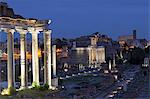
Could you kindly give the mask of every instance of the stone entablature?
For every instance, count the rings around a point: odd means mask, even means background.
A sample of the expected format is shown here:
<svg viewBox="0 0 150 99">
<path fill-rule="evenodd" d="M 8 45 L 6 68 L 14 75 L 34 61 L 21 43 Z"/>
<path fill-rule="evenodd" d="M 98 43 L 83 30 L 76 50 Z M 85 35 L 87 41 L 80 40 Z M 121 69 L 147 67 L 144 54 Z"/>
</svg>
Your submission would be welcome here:
<svg viewBox="0 0 150 99">
<path fill-rule="evenodd" d="M 51 23 L 51 20 L 44 20 L 30 19 L 18 19 L 7 17 L 0 17 L 0 28 L 12 28 L 12 29 L 18 26 L 23 28 L 24 29 L 28 29 L 30 27 L 36 28 L 40 28 L 44 30 L 44 29 L 48 29 L 48 25 Z"/>
</svg>

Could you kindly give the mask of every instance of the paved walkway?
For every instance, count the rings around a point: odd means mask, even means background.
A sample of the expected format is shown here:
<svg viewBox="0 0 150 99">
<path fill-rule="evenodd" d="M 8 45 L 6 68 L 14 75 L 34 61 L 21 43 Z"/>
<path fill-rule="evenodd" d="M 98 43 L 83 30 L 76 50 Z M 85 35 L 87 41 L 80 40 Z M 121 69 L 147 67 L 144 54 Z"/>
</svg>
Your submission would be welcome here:
<svg viewBox="0 0 150 99">
<path fill-rule="evenodd" d="M 135 72 L 136 74 L 139 70 L 139 68 L 137 67 L 133 67 L 135 68 L 129 69 L 123 72 L 124 78 L 123 76 L 124 80 L 122 82 L 121 80 L 118 84 L 117 82 L 115 83 L 111 86 L 105 90 L 104 89 L 102 93 L 96 93 L 98 94 L 93 97 L 97 99 L 109 98 L 109 96 L 114 97 L 113 91 L 116 91 L 119 86 L 124 84 L 126 82 L 130 80 L 131 81 L 130 79 L 133 79 L 135 75 Z"/>
</svg>

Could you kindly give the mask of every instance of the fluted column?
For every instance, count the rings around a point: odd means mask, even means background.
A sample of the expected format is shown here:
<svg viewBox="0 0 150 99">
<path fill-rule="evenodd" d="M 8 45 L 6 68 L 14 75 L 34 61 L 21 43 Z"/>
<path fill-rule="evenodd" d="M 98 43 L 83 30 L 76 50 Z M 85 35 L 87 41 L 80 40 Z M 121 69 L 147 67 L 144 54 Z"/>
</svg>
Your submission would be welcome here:
<svg viewBox="0 0 150 99">
<path fill-rule="evenodd" d="M 7 71 L 8 73 L 7 74 L 8 88 L 13 87 L 14 87 L 14 64 L 13 66 L 14 59 L 13 54 L 14 48 L 13 50 L 14 46 L 13 48 L 14 44 L 13 35 L 15 31 L 14 29 L 7 29 Z"/>
<path fill-rule="evenodd" d="M 52 50 L 53 56 L 52 54 L 53 64 L 53 76 L 56 77 L 56 71 L 57 73 L 56 68 L 57 70 L 56 63 L 56 59 L 57 61 L 56 56 L 56 45 L 53 45 Z"/>
<path fill-rule="evenodd" d="M 44 67 L 45 65 L 44 70 L 45 73 L 44 74 L 44 82 L 47 83 L 48 83 L 50 89 L 52 86 L 52 80 L 51 71 L 52 73 L 51 66 L 51 30 L 46 30 L 48 31 L 44 31 L 44 56 L 45 54 L 44 59 Z"/>
<path fill-rule="evenodd" d="M 33 79 L 33 83 L 37 84 L 35 85 L 40 85 L 39 80 L 39 67 L 38 54 L 38 32 L 40 31 L 35 28 L 28 28 L 28 30 L 32 35 L 32 65 Z"/>
<path fill-rule="evenodd" d="M 20 54 L 21 56 L 20 60 L 21 68 L 21 88 L 23 88 L 27 87 L 28 79 L 28 68 L 26 64 L 26 36 L 27 30 L 20 29 L 16 28 L 16 29 L 20 34 Z"/>
</svg>

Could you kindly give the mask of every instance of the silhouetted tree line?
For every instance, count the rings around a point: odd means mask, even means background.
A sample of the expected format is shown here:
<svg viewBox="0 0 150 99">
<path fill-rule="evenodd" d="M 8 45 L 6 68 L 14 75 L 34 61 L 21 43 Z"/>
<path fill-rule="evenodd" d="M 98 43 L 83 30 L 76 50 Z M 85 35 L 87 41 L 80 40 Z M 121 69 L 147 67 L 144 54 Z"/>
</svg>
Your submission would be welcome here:
<svg viewBox="0 0 150 99">
<path fill-rule="evenodd" d="M 138 48 L 134 47 L 136 48 L 133 48 L 128 50 L 124 50 L 123 52 L 125 56 L 126 54 L 127 59 L 130 64 L 142 64 L 144 59 L 146 55 L 146 53 L 144 49 Z"/>
<path fill-rule="evenodd" d="M 68 46 L 68 40 L 64 38 L 60 39 L 58 38 L 54 41 L 54 45 L 55 44 L 57 48 L 62 48 L 64 46 Z"/>
</svg>

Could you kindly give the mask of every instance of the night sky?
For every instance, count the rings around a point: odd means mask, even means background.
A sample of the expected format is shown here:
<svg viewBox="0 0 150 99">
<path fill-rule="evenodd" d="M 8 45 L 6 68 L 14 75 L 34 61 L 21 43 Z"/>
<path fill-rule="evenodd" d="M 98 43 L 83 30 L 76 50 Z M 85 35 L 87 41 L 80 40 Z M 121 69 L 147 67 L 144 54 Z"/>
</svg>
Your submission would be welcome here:
<svg viewBox="0 0 150 99">
<path fill-rule="evenodd" d="M 117 39 L 118 36 L 121 35 L 131 34 L 133 29 L 136 29 L 138 34 L 137 33 L 138 38 L 149 38 L 148 35 L 150 33 L 148 29 L 148 15 L 150 12 L 148 11 L 149 7 L 149 0 L 0 0 L 1 1 L 7 1 L 9 6 L 13 8 L 16 14 L 19 14 L 23 16 L 28 18 L 33 17 L 31 18 L 46 19 L 52 19 L 51 29 L 53 30 L 53 37 L 61 37 L 72 38 L 77 37 L 83 35 L 87 35 L 95 32 L 99 32 L 103 34 L 105 34 L 112 37 L 113 39 Z"/>
</svg>

